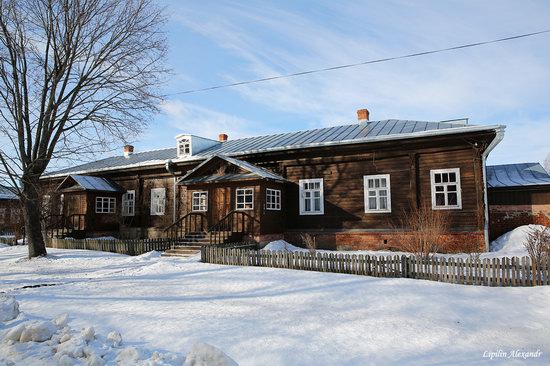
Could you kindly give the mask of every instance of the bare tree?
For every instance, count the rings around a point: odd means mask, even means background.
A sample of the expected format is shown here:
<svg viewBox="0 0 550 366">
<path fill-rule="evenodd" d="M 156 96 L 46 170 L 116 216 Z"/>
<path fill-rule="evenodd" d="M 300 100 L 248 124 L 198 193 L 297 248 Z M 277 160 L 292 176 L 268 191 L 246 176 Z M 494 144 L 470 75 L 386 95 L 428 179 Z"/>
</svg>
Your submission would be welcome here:
<svg viewBox="0 0 550 366">
<path fill-rule="evenodd" d="M 540 228 L 535 226 L 528 231 L 526 240 L 523 244 L 533 264 L 539 269 L 541 263 L 543 259 L 550 257 L 550 229 L 545 227 Z"/>
<path fill-rule="evenodd" d="M 317 247 L 316 238 L 310 234 L 308 233 L 303 233 L 305 234 L 300 234 L 300 237 L 302 242 L 309 251 L 311 254 L 315 254 Z"/>
<path fill-rule="evenodd" d="M 161 10 L 149 0 L 0 0 L 0 131 L 0 178 L 9 184 L 19 196 L 22 205 L 29 245 L 29 258 L 45 255 L 46 251 L 40 228 L 39 180 L 51 161 L 69 158 L 75 154 L 103 151 L 116 141 L 127 141 L 143 128 L 148 116 L 157 109 L 161 98 L 158 87 L 166 74 L 164 63 L 166 43 L 162 30 L 165 20 Z"/>
<path fill-rule="evenodd" d="M 408 211 L 404 210 L 401 215 L 395 228 L 398 233 L 396 240 L 399 249 L 413 253 L 419 257 L 426 258 L 433 254 L 445 249 L 447 243 L 444 236 L 448 229 L 449 225 L 449 216 L 447 211 L 441 210 L 434 210 L 428 202 L 424 202 L 419 206 L 413 203 Z"/>
<path fill-rule="evenodd" d="M 548 173 L 549 175 L 550 173 L 550 153 L 546 156 L 546 160 L 545 158 L 543 165 L 545 169 Z"/>
</svg>

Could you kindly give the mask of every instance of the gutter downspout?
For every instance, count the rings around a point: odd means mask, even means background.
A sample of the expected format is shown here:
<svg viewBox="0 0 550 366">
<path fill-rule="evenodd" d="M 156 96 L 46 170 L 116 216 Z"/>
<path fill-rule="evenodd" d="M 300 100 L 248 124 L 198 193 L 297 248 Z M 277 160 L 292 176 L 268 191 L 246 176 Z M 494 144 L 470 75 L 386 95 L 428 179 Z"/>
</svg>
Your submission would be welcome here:
<svg viewBox="0 0 550 366">
<path fill-rule="evenodd" d="M 486 169 L 486 160 L 491 151 L 503 140 L 504 134 L 505 126 L 499 126 L 499 128 L 495 129 L 496 135 L 487 148 L 482 154 L 482 170 L 484 189 L 484 211 L 485 220 L 484 227 L 485 251 L 488 252 L 489 250 L 489 216 L 488 193 Z"/>
</svg>

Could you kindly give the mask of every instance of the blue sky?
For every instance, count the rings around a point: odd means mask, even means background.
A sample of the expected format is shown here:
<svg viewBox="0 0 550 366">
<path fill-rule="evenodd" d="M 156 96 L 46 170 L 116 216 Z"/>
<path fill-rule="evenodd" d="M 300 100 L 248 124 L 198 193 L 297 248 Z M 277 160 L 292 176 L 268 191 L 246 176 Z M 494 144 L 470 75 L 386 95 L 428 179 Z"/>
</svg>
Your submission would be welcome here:
<svg viewBox="0 0 550 366">
<path fill-rule="evenodd" d="M 174 136 L 183 132 L 214 138 L 220 133 L 227 133 L 231 138 L 356 122 L 355 110 L 366 107 L 371 111 L 371 120 L 394 118 L 434 121 L 466 117 L 474 124 L 506 124 L 506 138 L 493 152 L 489 162 L 494 164 L 527 161 L 542 161 L 550 150 L 550 34 L 526 39 L 435 55 L 220 90 L 170 97 L 162 107 L 163 113 L 154 117 L 146 131 L 135 141 L 136 151 L 168 147 L 174 144 Z M 166 87 L 167 93 L 330 66 L 386 57 L 521 34 L 550 28 L 550 1 L 228 1 L 167 1 L 162 1 L 170 18 L 167 29 L 170 51 L 168 62 L 174 73 Z"/>
</svg>

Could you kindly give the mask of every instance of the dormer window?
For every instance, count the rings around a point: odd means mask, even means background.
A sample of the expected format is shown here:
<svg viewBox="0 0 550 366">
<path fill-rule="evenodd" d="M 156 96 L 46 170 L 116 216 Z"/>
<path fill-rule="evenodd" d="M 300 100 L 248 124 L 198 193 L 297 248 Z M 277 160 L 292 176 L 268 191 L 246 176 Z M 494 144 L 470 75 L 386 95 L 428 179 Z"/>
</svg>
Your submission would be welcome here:
<svg viewBox="0 0 550 366">
<path fill-rule="evenodd" d="M 191 155 L 191 139 L 188 137 L 183 137 L 178 140 L 178 156 L 180 157 L 187 156 Z"/>
<path fill-rule="evenodd" d="M 176 136 L 176 142 L 177 154 L 178 158 L 188 158 L 195 155 L 200 153 L 205 150 L 221 144 L 221 142 L 212 140 L 197 136 L 189 134 L 181 134 Z"/>
</svg>

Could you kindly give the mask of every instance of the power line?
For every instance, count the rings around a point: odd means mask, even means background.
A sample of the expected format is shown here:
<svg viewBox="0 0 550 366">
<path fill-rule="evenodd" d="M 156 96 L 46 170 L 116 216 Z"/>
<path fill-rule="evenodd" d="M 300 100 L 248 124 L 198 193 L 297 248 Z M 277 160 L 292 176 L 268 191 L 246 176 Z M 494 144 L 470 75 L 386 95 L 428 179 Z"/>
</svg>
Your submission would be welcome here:
<svg viewBox="0 0 550 366">
<path fill-rule="evenodd" d="M 243 81 L 196 89 L 192 89 L 184 91 L 167 94 L 165 96 L 171 96 L 195 93 L 250 84 L 300 76 L 317 73 L 337 70 L 384 62 L 402 59 L 428 55 L 456 50 L 475 47 L 490 44 L 514 40 L 543 34 L 550 33 L 550 29 L 541 31 L 492 40 L 461 45 L 445 48 L 433 50 L 392 57 L 378 59 L 361 62 L 330 67 L 299 72 L 288 74 Z"/>
</svg>

